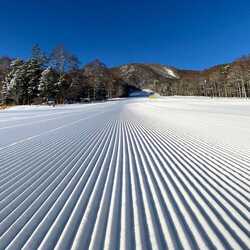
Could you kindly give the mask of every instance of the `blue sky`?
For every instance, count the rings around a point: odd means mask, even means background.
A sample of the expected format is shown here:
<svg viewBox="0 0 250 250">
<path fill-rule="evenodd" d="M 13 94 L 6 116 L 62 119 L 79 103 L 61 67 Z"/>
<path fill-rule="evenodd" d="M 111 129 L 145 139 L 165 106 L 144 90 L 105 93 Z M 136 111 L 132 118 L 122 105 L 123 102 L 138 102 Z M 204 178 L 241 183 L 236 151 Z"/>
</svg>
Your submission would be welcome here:
<svg viewBox="0 0 250 250">
<path fill-rule="evenodd" d="M 98 58 L 109 66 L 113 66 L 132 62 L 155 63 L 160 63 L 188 69 L 202 69 L 213 65 L 231 61 L 240 56 L 250 52 L 250 1 L 244 0 L 191 0 L 176 1 L 172 0 L 122 0 L 102 0 L 83 1 L 77 0 L 66 1 L 52 0 L 25 0 L 20 1 L 14 0 L 10 1 L 0 0 L 0 55 L 6 55 L 27 58 L 30 54 L 32 44 L 38 43 L 48 53 L 55 45 L 63 43 L 68 50 L 77 55 L 83 64 L 92 60 Z"/>
</svg>

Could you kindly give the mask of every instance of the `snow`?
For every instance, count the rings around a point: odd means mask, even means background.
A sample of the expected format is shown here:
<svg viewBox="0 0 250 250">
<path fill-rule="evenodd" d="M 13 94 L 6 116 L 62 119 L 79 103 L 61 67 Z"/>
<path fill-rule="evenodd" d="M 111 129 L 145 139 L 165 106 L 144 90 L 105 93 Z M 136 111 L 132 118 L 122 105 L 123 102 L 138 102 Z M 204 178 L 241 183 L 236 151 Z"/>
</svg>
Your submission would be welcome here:
<svg viewBox="0 0 250 250">
<path fill-rule="evenodd" d="M 234 151 L 244 152 L 250 155 L 250 135 L 249 131 L 250 123 L 250 99 L 230 98 L 217 98 L 195 97 L 171 97 L 167 98 L 161 97 L 150 103 L 150 108 L 160 113 L 164 109 L 168 114 L 164 122 L 167 122 L 172 128 L 181 130 L 182 132 L 196 137 L 201 140 L 208 141 L 215 145 L 230 148 Z"/>
<path fill-rule="evenodd" d="M 173 76 L 171 77 L 177 78 L 177 77 L 173 70 L 169 68 L 165 67 L 164 68 L 164 69 L 168 75 Z"/>
<path fill-rule="evenodd" d="M 249 249 L 248 227 L 249 212 L 248 208 L 250 157 L 250 100 L 236 99 L 193 97 L 159 97 L 154 99 L 144 98 L 123 99 L 110 102 L 91 104 L 62 105 L 54 107 L 42 106 L 25 106 L 15 107 L 0 112 L 0 249 L 79 249 L 83 247 L 92 249 Z"/>
<path fill-rule="evenodd" d="M 37 111 L 41 110 L 45 111 L 58 110 L 62 110 L 68 109 L 73 110 L 71 109 L 75 110 L 80 108 L 81 109 L 85 107 L 85 105 L 79 104 L 73 104 L 67 105 L 69 104 L 64 105 L 61 104 L 57 105 L 55 107 L 46 105 L 19 105 L 10 107 L 6 110 L 5 110 L 6 112 L 13 111 Z M 97 105 L 92 103 L 91 105 Z"/>
<path fill-rule="evenodd" d="M 150 89 L 142 89 L 142 91 L 149 93 L 153 93 L 154 91 Z"/>
</svg>

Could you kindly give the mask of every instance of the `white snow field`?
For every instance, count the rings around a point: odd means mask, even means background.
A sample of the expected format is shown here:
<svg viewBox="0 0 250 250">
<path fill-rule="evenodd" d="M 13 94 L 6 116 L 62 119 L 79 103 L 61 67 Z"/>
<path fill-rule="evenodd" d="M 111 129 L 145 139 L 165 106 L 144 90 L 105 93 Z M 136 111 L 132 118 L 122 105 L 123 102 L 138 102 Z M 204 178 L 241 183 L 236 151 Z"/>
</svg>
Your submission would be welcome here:
<svg viewBox="0 0 250 250">
<path fill-rule="evenodd" d="M 250 100 L 218 99 L 187 97 L 168 97 L 170 98 L 120 100 L 106 103 L 49 107 L 18 107 L 0 112 L 0 249 L 109 249 L 113 250 L 148 249 L 250 249 L 249 227 L 250 113 Z"/>
</svg>

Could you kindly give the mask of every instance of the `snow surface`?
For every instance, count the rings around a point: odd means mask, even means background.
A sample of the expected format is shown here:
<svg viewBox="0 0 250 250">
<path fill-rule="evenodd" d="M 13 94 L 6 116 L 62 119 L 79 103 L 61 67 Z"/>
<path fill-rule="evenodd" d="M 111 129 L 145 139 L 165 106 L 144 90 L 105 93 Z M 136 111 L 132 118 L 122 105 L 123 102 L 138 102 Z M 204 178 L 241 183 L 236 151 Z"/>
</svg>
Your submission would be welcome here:
<svg viewBox="0 0 250 250">
<path fill-rule="evenodd" d="M 173 77 L 176 78 L 177 78 L 177 77 L 173 70 L 169 68 L 165 67 L 164 68 L 164 69 L 167 73 L 168 74 Z"/>
<path fill-rule="evenodd" d="M 185 97 L 161 97 L 156 99 L 142 98 L 95 104 L 75 105 L 65 105 L 54 107 L 39 106 L 17 107 L 0 112 L 0 249 L 150 249 L 248 249 L 250 244 L 249 235 L 249 181 L 250 159 L 250 100 Z"/>
</svg>

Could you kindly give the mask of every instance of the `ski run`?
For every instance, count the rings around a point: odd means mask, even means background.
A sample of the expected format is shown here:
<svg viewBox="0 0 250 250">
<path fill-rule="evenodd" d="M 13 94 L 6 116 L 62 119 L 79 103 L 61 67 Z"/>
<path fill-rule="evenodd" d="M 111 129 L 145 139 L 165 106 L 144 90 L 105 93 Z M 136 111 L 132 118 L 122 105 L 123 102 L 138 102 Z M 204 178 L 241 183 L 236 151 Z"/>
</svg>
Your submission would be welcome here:
<svg viewBox="0 0 250 250">
<path fill-rule="evenodd" d="M 144 249 L 224 249 L 228 250 L 249 249 L 249 180 L 250 158 L 250 101 L 241 99 L 217 99 L 193 97 L 160 97 L 156 99 L 137 98 L 103 103 L 76 105 L 65 105 L 53 107 L 35 106 L 16 107 L 0 112 L 0 249 L 14 250 L 19 249 L 112 249 Z"/>
</svg>

